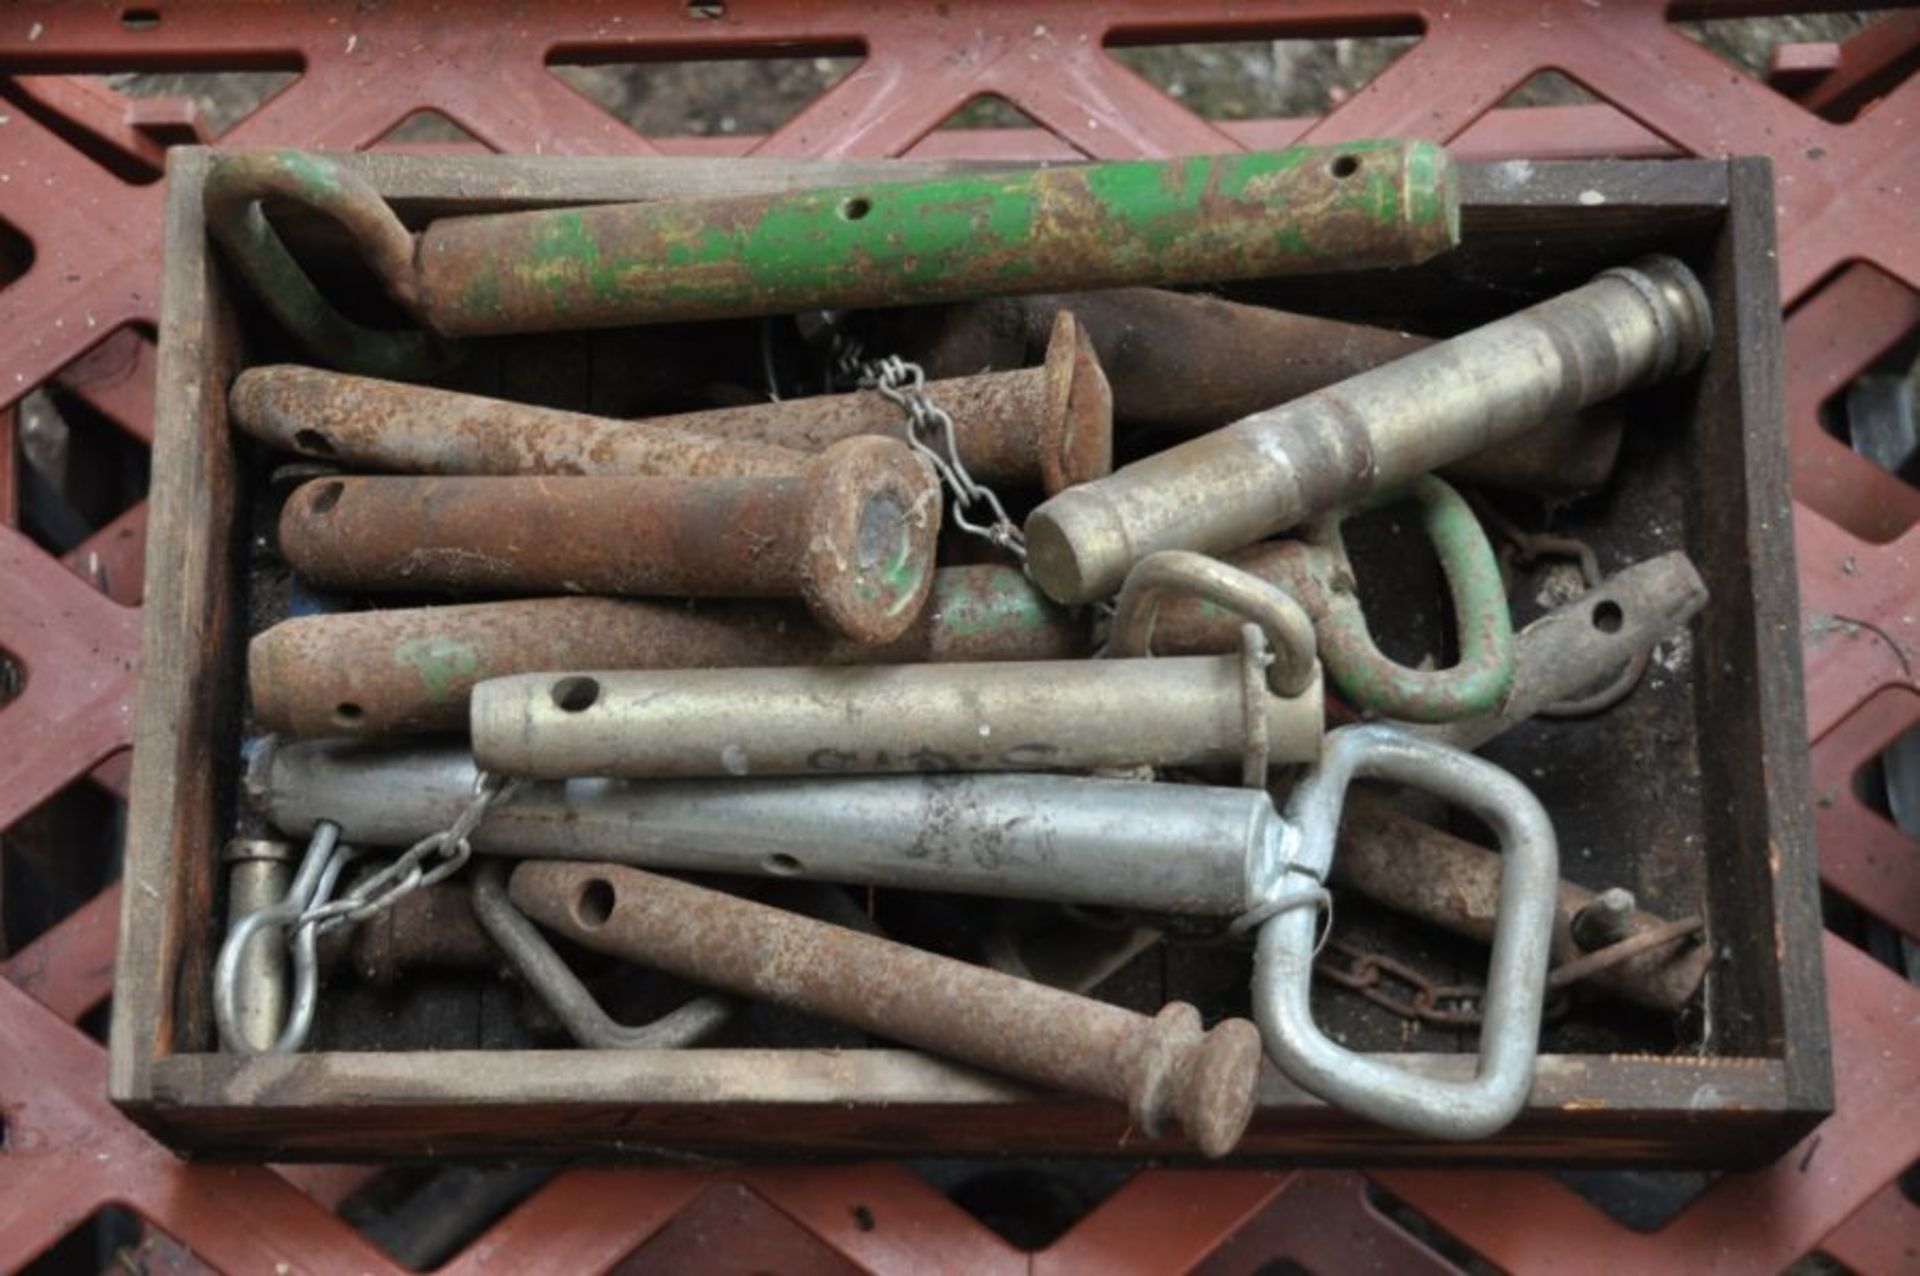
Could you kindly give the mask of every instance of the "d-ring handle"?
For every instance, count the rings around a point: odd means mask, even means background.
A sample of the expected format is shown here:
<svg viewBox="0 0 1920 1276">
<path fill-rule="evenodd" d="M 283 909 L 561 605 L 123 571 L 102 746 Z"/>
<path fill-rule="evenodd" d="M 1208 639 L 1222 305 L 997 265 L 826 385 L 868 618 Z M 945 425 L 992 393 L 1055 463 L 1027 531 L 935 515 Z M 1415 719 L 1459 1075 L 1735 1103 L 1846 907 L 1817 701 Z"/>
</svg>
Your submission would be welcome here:
<svg viewBox="0 0 1920 1276">
<path fill-rule="evenodd" d="M 1152 630 L 1159 606 L 1169 595 L 1192 594 L 1256 623 L 1265 636 L 1274 658 L 1267 672 L 1268 684 L 1275 695 L 1290 697 L 1301 694 L 1313 681 L 1317 660 L 1314 627 L 1301 605 L 1279 587 L 1251 573 L 1199 553 L 1170 550 L 1147 555 L 1131 570 L 1117 598 L 1105 654 L 1115 657 L 1149 656 Z"/>
<path fill-rule="evenodd" d="M 1254 1015 L 1270 1058 L 1296 1084 L 1328 1102 L 1390 1127 L 1426 1137 L 1460 1140 L 1485 1137 L 1501 1129 L 1523 1109 L 1532 1085 L 1555 914 L 1558 880 L 1557 845 L 1549 817 L 1527 787 L 1503 769 L 1470 754 L 1380 724 L 1330 731 L 1319 763 L 1295 790 L 1285 815 L 1298 832 L 1300 852 L 1269 893 L 1281 900 L 1321 885 L 1330 865 L 1346 789 L 1353 779 L 1367 777 L 1401 782 L 1443 798 L 1479 817 L 1496 833 L 1502 853 L 1502 871 L 1476 1071 L 1471 1081 L 1451 1081 L 1423 1075 L 1338 1045 L 1313 1020 L 1310 998 L 1318 913 L 1303 907 L 1280 908 L 1262 925 L 1257 939 L 1253 989 Z"/>
<path fill-rule="evenodd" d="M 1496 555 L 1482 527 L 1464 498 L 1444 481 L 1426 474 L 1402 490 L 1364 506 L 1333 513 L 1313 523 L 1303 537 L 1326 554 L 1326 571 L 1320 584 L 1325 608 L 1315 626 L 1328 676 L 1354 704 L 1369 711 L 1411 722 L 1443 722 L 1493 712 L 1513 682 L 1516 652 L 1509 607 Z M 1388 658 L 1375 643 L 1354 587 L 1354 572 L 1344 546 L 1340 525 L 1348 516 L 1402 497 L 1409 497 L 1421 506 L 1424 530 L 1434 548 L 1448 586 L 1455 617 L 1459 656 L 1454 666 L 1437 670 L 1414 669 Z"/>
<path fill-rule="evenodd" d="M 414 238 L 376 190 L 361 177 L 329 159 L 295 150 L 219 153 L 212 157 L 203 190 L 203 208 L 209 231 L 275 318 L 314 355 L 342 369 L 374 376 L 418 379 L 444 368 L 452 359 L 452 346 L 432 332 L 372 330 L 345 317 L 321 293 L 265 217 L 261 201 L 268 196 L 303 205 L 341 225 L 393 299 L 418 319 L 418 282 L 414 260 Z"/>
</svg>

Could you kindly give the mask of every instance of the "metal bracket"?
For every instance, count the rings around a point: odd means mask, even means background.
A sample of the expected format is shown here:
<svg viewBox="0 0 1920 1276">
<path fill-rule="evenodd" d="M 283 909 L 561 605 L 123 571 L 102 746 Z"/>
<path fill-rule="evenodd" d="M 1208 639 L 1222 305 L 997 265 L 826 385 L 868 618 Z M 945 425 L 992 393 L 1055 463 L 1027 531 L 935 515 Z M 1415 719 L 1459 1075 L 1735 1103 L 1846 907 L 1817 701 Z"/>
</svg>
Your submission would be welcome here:
<svg viewBox="0 0 1920 1276">
<path fill-rule="evenodd" d="M 1557 846 L 1551 823 L 1537 799 L 1518 779 L 1483 759 L 1385 726 L 1364 725 L 1329 732 L 1320 761 L 1294 791 L 1285 815 L 1298 834 L 1297 854 L 1271 884 L 1255 951 L 1253 1011 L 1270 1058 L 1295 1083 L 1326 1101 L 1393 1128 L 1428 1137 L 1457 1140 L 1485 1137 L 1504 1127 L 1524 1107 L 1531 1087 L 1545 993 L 1558 883 Z M 1472 1081 L 1448 1081 L 1336 1045 L 1315 1023 L 1310 1002 L 1318 910 L 1289 905 L 1321 890 L 1331 864 L 1347 787 L 1356 778 L 1389 779 L 1441 797 L 1483 819 L 1499 839 L 1503 865 L 1476 1071 Z"/>
</svg>

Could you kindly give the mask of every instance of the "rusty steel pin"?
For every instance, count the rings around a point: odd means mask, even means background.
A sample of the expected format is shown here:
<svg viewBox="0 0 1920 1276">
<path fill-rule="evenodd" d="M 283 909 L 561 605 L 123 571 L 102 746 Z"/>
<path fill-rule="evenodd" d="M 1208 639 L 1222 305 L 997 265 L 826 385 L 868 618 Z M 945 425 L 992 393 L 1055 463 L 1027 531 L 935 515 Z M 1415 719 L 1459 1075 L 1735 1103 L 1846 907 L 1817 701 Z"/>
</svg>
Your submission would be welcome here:
<svg viewBox="0 0 1920 1276">
<path fill-rule="evenodd" d="M 509 883 L 511 899 L 528 917 L 586 947 L 720 989 L 800 1009 L 902 1043 L 1045 1086 L 1124 1101 L 1137 1127 L 1156 1138 L 1173 1116 L 1204 1155 L 1216 1158 L 1230 1152 L 1251 1119 L 1262 1062 L 1260 1038 L 1252 1022 L 1231 1018 L 1204 1032 L 1196 1008 L 1174 1001 L 1152 1017 L 642 870 L 616 865 L 534 862 L 517 866 Z"/>
<path fill-rule="evenodd" d="M 1053 492 L 1108 474 L 1111 468 L 1112 397 L 1098 357 L 1072 314 L 1061 310 L 1052 322 L 1042 367 L 955 377 L 928 384 L 926 393 L 954 418 L 958 458 L 975 479 Z M 872 389 L 658 418 L 642 423 L 648 427 L 760 446 L 775 445 L 812 453 L 844 438 L 873 434 L 907 437 L 902 407 Z"/>
<path fill-rule="evenodd" d="M 932 470 L 902 442 L 862 436 L 833 445 L 794 476 L 750 479 L 587 476 L 547 477 L 337 477 L 309 481 L 288 498 L 279 526 L 281 552 L 299 575 L 323 587 L 356 590 L 438 590 L 744 597 L 801 597 L 821 624 L 856 641 L 890 642 L 911 628 L 930 589 L 940 513 L 940 488 Z"/>
<path fill-rule="evenodd" d="M 819 626 L 800 603 L 783 600 L 716 600 L 695 604 L 674 600 L 557 597 L 292 617 L 255 636 L 248 645 L 247 672 L 252 711 L 262 729 L 294 735 L 380 736 L 466 729 L 471 688 L 486 678 L 555 669 L 646 669 L 1061 660 L 1088 653 L 1089 636 L 1083 620 L 1049 602 L 1013 567 L 977 564 L 937 569 L 927 602 L 909 630 L 890 643 L 859 643 Z"/>
<path fill-rule="evenodd" d="M 415 474 L 474 475 L 628 475 L 666 477 L 765 477 L 800 473 L 809 458 L 793 450 L 745 440 L 728 441 L 676 429 L 494 399 L 488 397 L 294 365 L 268 365 L 241 371 L 229 394 L 230 420 L 248 434 L 277 449 L 357 468 Z"/>
</svg>

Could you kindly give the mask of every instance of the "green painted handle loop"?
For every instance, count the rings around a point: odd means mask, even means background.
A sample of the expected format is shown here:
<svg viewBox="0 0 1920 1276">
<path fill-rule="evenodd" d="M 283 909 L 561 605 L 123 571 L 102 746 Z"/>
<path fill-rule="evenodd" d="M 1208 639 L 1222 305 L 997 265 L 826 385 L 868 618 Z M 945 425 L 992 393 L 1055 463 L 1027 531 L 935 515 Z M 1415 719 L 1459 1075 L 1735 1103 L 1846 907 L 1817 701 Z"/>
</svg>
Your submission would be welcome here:
<svg viewBox="0 0 1920 1276">
<path fill-rule="evenodd" d="M 204 187 L 203 206 L 209 230 L 269 311 L 312 355 L 343 370 L 383 377 L 421 379 L 447 367 L 454 354 L 447 341 L 427 331 L 391 331 L 368 328 L 341 315 L 319 290 L 267 220 L 261 202 L 269 196 L 302 205 L 334 221 L 344 229 L 393 298 L 411 313 L 419 315 L 412 235 L 369 183 L 328 159 L 296 150 L 218 153 L 212 159 Z"/>
<path fill-rule="evenodd" d="M 1331 570 L 1325 593 L 1327 609 L 1316 623 L 1321 659 L 1330 679 L 1356 708 L 1412 722 L 1443 722 L 1493 712 L 1511 687 L 1515 664 L 1515 646 L 1508 603 L 1495 554 L 1483 530 L 1464 499 L 1444 481 L 1429 475 L 1416 480 L 1409 488 L 1319 519 L 1305 537 L 1328 554 Z M 1376 646 L 1353 585 L 1354 577 L 1339 530 L 1344 519 L 1366 508 L 1376 508 L 1404 495 L 1422 507 L 1424 530 L 1434 546 L 1448 584 L 1455 616 L 1460 658 L 1454 666 L 1441 670 L 1418 670 L 1390 660 Z"/>
</svg>

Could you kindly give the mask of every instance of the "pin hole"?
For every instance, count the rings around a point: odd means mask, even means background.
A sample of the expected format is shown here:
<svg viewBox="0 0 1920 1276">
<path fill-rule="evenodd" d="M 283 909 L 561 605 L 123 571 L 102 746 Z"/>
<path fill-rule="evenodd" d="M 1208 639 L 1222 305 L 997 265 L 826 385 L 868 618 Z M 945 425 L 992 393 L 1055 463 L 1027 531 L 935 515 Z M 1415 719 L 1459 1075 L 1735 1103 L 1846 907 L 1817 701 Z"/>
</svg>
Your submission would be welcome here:
<svg viewBox="0 0 1920 1276">
<path fill-rule="evenodd" d="M 344 726 L 350 726 L 358 723 L 364 717 L 364 709 L 358 704 L 350 701 L 337 703 L 334 710 L 334 717 L 337 723 Z"/>
<path fill-rule="evenodd" d="M 843 201 L 840 206 L 839 211 L 842 218 L 848 221 L 857 221 L 866 217 L 872 208 L 871 201 L 864 197 L 852 197 Z"/>
<path fill-rule="evenodd" d="M 337 481 L 330 481 L 321 485 L 309 502 L 310 511 L 314 514 L 326 514 L 335 508 L 344 493 L 344 484 Z"/>
<path fill-rule="evenodd" d="M 1609 634 L 1619 632 L 1624 622 L 1624 613 L 1619 604 L 1611 600 L 1603 600 L 1592 609 L 1591 618 L 1594 627 L 1600 631 Z"/>
<path fill-rule="evenodd" d="M 600 686 L 596 680 L 590 677 L 572 676 L 560 680 L 554 684 L 551 693 L 553 704 L 561 710 L 570 713 L 584 711 L 596 702 L 600 693 Z"/>
<path fill-rule="evenodd" d="M 596 878 L 588 881 L 581 886 L 575 901 L 575 917 L 579 924 L 590 929 L 596 929 L 606 923 L 610 918 L 616 902 L 615 890 L 609 881 Z"/>
<path fill-rule="evenodd" d="M 293 440 L 297 450 L 324 456 L 331 457 L 335 455 L 335 449 L 330 440 L 321 432 L 311 429 L 301 429 L 296 432 Z"/>
<path fill-rule="evenodd" d="M 768 872 L 780 876 L 795 876 L 802 872 L 804 866 L 795 856 L 785 853 L 774 853 L 766 858 L 765 867 Z"/>
<path fill-rule="evenodd" d="M 1329 170 L 1333 178 L 1343 180 L 1352 176 L 1360 170 L 1361 162 L 1359 158 L 1350 154 L 1344 154 L 1334 157 L 1329 166 Z"/>
</svg>

